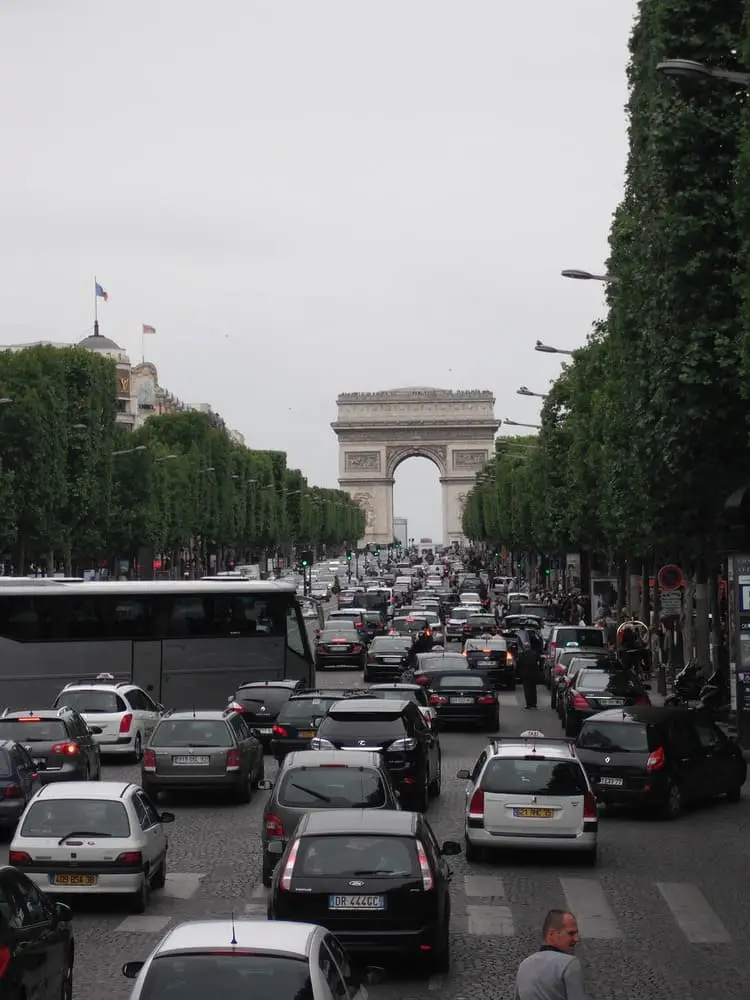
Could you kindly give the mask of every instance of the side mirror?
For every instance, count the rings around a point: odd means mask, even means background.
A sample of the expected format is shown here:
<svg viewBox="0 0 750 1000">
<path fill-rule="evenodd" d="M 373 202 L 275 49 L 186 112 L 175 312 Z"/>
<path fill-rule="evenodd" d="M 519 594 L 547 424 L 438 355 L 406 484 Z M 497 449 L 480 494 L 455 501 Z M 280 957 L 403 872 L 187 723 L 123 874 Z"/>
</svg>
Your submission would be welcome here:
<svg viewBox="0 0 750 1000">
<path fill-rule="evenodd" d="M 276 840 L 270 842 L 267 846 L 266 850 L 268 854 L 274 856 L 279 857 L 283 854 L 284 850 L 284 844 L 280 840 Z"/>
<path fill-rule="evenodd" d="M 456 841 L 444 841 L 441 847 L 441 854 L 445 856 L 455 856 L 461 854 L 461 845 Z"/>
<path fill-rule="evenodd" d="M 317 730 L 320 726 L 323 720 L 323 716 L 318 716 L 313 719 L 313 727 Z"/>
<path fill-rule="evenodd" d="M 72 911 L 69 906 L 61 902 L 54 902 L 53 907 L 56 919 L 63 921 L 68 921 L 72 919 Z"/>
<path fill-rule="evenodd" d="M 470 780 L 471 776 L 470 771 L 466 769 L 460 769 L 456 775 L 457 779 L 464 780 Z"/>
<path fill-rule="evenodd" d="M 170 812 L 162 812 L 159 817 L 159 821 L 163 824 L 167 824 L 175 822 L 175 815 Z"/>
<path fill-rule="evenodd" d="M 157 703 L 156 705 L 156 709 L 158 713 L 162 714 L 165 710 L 165 706 L 161 703 Z"/>
<path fill-rule="evenodd" d="M 146 963 L 143 961 L 133 961 L 125 963 L 122 967 L 122 972 L 125 977 L 129 979 L 136 979 Z"/>
<path fill-rule="evenodd" d="M 271 790 L 274 786 L 274 782 L 268 779 L 262 779 L 258 781 L 257 786 L 259 789 L 266 790 Z"/>
<path fill-rule="evenodd" d="M 102 733 L 103 731 L 101 727 L 93 726 L 89 726 L 89 732 L 93 735 L 98 735 Z"/>
<path fill-rule="evenodd" d="M 387 972 L 384 968 L 376 966 L 367 966 L 364 970 L 364 980 L 367 985 L 378 985 L 386 981 L 387 977 Z"/>
</svg>

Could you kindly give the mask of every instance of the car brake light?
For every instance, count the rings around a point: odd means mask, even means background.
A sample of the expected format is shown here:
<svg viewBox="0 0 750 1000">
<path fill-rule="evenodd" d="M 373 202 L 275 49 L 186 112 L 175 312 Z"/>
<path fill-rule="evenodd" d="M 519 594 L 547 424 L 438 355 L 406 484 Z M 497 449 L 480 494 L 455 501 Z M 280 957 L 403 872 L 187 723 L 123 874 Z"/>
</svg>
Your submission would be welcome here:
<svg viewBox="0 0 750 1000">
<path fill-rule="evenodd" d="M 294 867 L 300 843 L 298 838 L 294 843 L 288 856 L 280 882 L 280 888 L 290 892 Z"/>
<path fill-rule="evenodd" d="M 428 677 L 423 675 L 419 675 L 414 677 L 414 683 L 423 686 L 428 684 Z"/>
<path fill-rule="evenodd" d="M 484 821 L 485 798 L 483 789 L 478 788 L 474 792 L 470 801 L 468 818 L 475 824 L 482 824 Z"/>
<path fill-rule="evenodd" d="M 584 821 L 594 820 L 598 819 L 596 799 L 592 792 L 588 791 L 584 793 L 583 814 Z"/>
<path fill-rule="evenodd" d="M 226 771 L 237 771 L 240 769 L 241 759 L 240 749 L 236 748 L 232 748 L 227 751 L 226 767 Z"/>
<path fill-rule="evenodd" d="M 647 694 L 643 693 L 638 698 L 635 703 L 637 705 L 646 706 L 651 704 L 649 698 Z"/>
<path fill-rule="evenodd" d="M 325 647 L 321 644 L 319 643 L 316 648 L 317 653 L 318 652 L 325 651 Z"/>
<path fill-rule="evenodd" d="M 34 716 L 25 716 L 23 717 L 19 717 L 17 721 L 26 723 L 31 722 L 40 722 L 42 717 Z"/>
<path fill-rule="evenodd" d="M 10 850 L 8 856 L 9 864 L 14 865 L 25 863 L 30 863 L 32 859 L 28 853 L 24 851 Z"/>
<path fill-rule="evenodd" d="M 489 694 L 487 695 L 481 696 L 477 699 L 477 703 L 483 705 L 489 705 L 494 704 L 495 700 L 496 700 L 494 695 Z"/>
<path fill-rule="evenodd" d="M 51 749 L 51 753 L 57 755 L 76 756 L 79 752 L 79 748 L 77 744 L 72 742 L 62 742 L 54 745 Z"/>
<path fill-rule="evenodd" d="M 144 771 L 155 772 L 156 770 L 156 758 L 155 751 L 151 749 L 146 749 L 143 754 L 142 763 L 142 767 Z"/>
<path fill-rule="evenodd" d="M 10 947 L 6 945 L 2 945 L 0 948 L 0 979 L 2 979 L 10 964 L 11 954 Z"/>
<path fill-rule="evenodd" d="M 133 715 L 130 713 L 126 713 L 122 718 L 120 722 L 119 731 L 122 735 L 123 734 L 129 733 L 133 720 Z"/>
<path fill-rule="evenodd" d="M 565 666 L 559 663 L 556 663 L 554 669 L 556 674 L 560 675 L 564 674 L 565 670 Z"/>
<path fill-rule="evenodd" d="M 646 767 L 648 771 L 652 771 L 659 770 L 664 767 L 665 761 L 665 756 L 663 748 L 659 747 L 650 753 L 647 759 Z"/>
<path fill-rule="evenodd" d="M 23 793 L 22 788 L 16 784 L 9 784 L 3 789 L 2 794 L 4 798 L 23 798 Z"/>
<path fill-rule="evenodd" d="M 239 714 L 245 714 L 245 707 L 238 702 L 233 701 L 229 703 L 228 707 L 230 710 Z"/>
<path fill-rule="evenodd" d="M 354 628 L 359 629 L 364 628 L 364 622 L 360 621 L 354 623 Z"/>
<path fill-rule="evenodd" d="M 445 697 L 433 694 L 429 698 L 429 704 L 435 706 L 445 705 L 449 702 Z"/>
<path fill-rule="evenodd" d="M 362 651 L 362 649 L 361 645 L 355 645 L 351 648 L 353 653 L 358 653 Z"/>
<path fill-rule="evenodd" d="M 272 727 L 272 733 L 277 736 L 282 737 L 288 737 L 288 732 L 286 728 L 275 723 Z"/>
<path fill-rule="evenodd" d="M 574 693 L 572 700 L 572 707 L 576 709 L 582 709 L 584 710 L 590 707 L 586 699 L 582 695 L 578 693 Z"/>
<path fill-rule="evenodd" d="M 468 625 L 463 626 L 463 631 L 467 633 L 471 633 L 472 631 L 472 627 Z"/>
<path fill-rule="evenodd" d="M 423 845 L 421 841 L 417 840 L 416 843 L 418 857 L 418 861 L 422 875 L 423 887 L 424 891 L 431 891 L 434 887 L 434 880 L 426 853 Z"/>
<path fill-rule="evenodd" d="M 116 859 L 116 863 L 135 866 L 142 866 L 143 862 L 143 854 L 139 851 L 129 851 L 120 854 Z"/>
<path fill-rule="evenodd" d="M 265 821 L 266 835 L 273 837 L 284 837 L 284 830 L 282 821 L 276 814 L 268 814 Z"/>
</svg>

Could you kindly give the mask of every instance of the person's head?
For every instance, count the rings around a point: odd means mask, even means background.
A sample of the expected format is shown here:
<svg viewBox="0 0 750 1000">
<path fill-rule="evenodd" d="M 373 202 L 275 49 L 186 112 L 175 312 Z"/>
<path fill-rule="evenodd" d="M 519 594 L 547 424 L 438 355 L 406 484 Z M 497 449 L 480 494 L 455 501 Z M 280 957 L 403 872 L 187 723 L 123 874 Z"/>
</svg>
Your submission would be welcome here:
<svg viewBox="0 0 750 1000">
<path fill-rule="evenodd" d="M 580 940 L 576 916 L 570 912 L 552 908 L 546 915 L 542 929 L 543 943 L 564 952 L 572 954 Z"/>
</svg>

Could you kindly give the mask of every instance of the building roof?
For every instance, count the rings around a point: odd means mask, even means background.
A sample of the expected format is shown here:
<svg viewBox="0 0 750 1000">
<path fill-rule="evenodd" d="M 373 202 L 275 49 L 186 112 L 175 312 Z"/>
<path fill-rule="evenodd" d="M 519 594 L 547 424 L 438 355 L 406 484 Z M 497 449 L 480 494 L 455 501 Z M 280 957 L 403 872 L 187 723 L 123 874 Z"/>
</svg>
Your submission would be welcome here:
<svg viewBox="0 0 750 1000">
<path fill-rule="evenodd" d="M 77 346 L 90 350 L 111 351 L 123 352 L 122 348 L 109 338 L 102 335 L 93 334 L 83 339 Z"/>
</svg>

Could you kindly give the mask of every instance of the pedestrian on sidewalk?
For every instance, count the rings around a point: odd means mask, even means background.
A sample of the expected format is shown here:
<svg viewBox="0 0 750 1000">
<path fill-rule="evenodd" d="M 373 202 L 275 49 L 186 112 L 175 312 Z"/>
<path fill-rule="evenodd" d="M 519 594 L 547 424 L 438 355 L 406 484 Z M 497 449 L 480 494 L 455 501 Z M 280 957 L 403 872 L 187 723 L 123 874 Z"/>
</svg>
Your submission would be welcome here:
<svg viewBox="0 0 750 1000">
<path fill-rule="evenodd" d="M 554 908 L 547 913 L 542 930 L 543 943 L 541 949 L 521 962 L 517 972 L 514 1000 L 586 1000 L 581 963 L 573 953 L 580 939 L 576 918 L 572 913 Z"/>
</svg>

